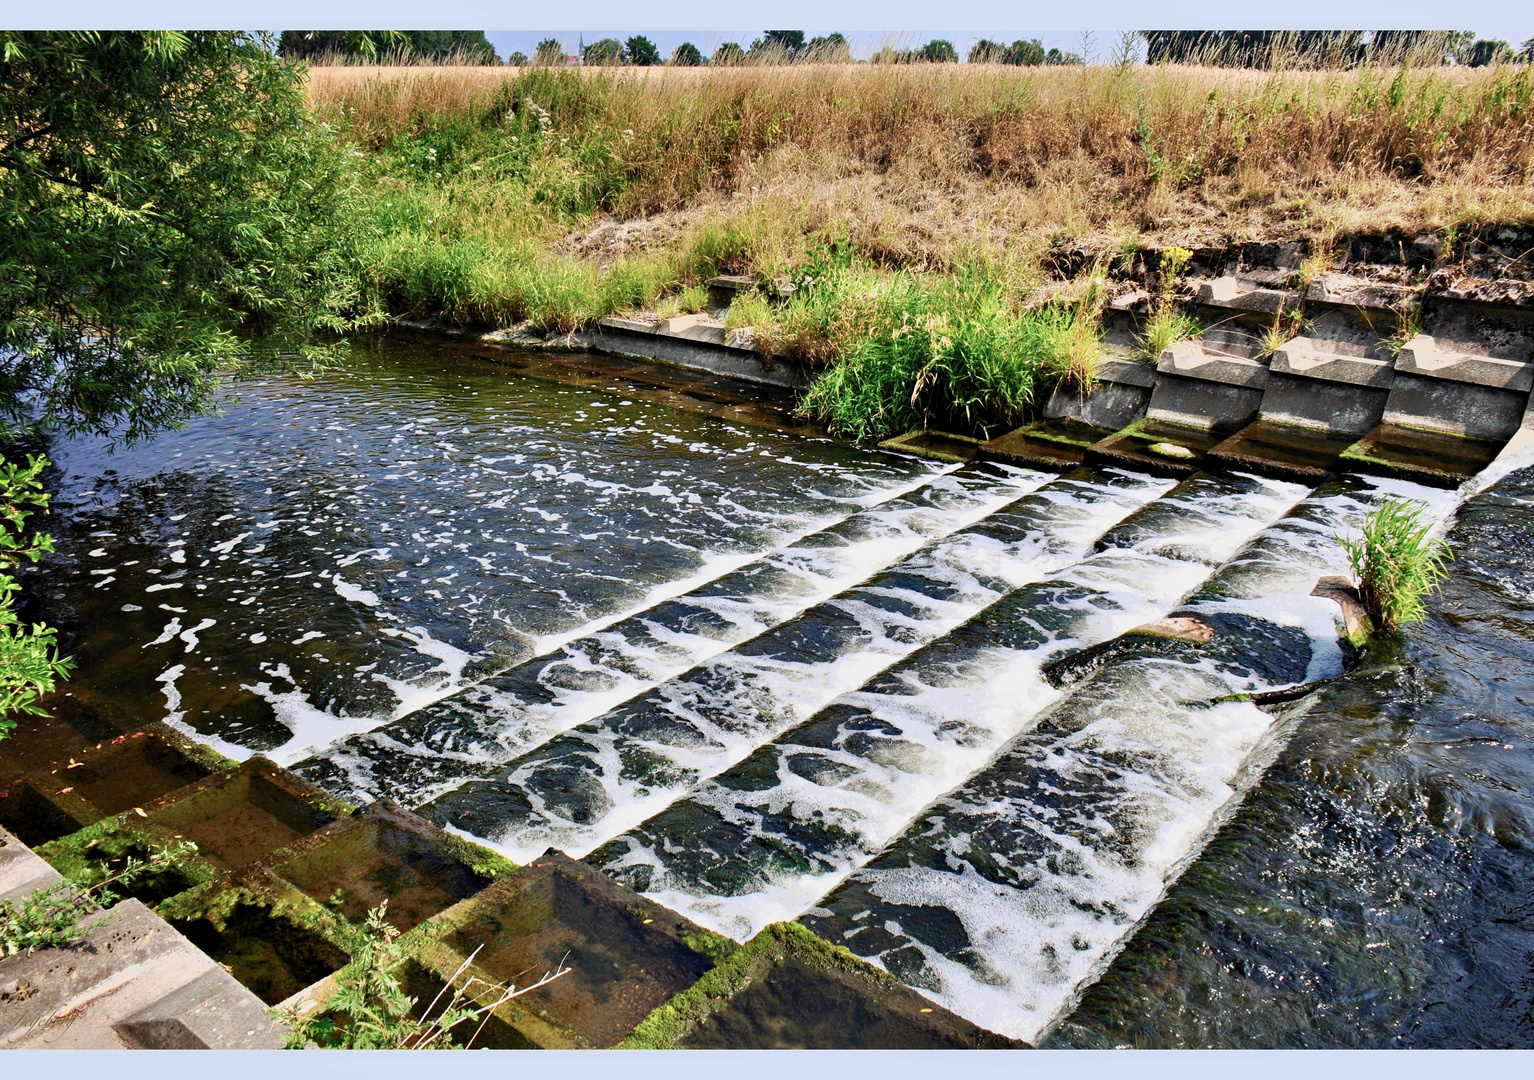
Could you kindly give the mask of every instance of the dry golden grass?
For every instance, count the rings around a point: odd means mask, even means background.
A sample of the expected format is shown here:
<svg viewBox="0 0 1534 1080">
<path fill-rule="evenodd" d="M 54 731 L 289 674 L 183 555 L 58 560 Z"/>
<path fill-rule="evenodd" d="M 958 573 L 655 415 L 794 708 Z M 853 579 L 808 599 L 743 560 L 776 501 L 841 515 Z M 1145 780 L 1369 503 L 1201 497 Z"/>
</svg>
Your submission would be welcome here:
<svg viewBox="0 0 1534 1080">
<path fill-rule="evenodd" d="M 327 67 L 309 73 L 311 101 L 321 110 L 344 107 L 355 137 L 372 146 L 452 117 L 490 118 L 514 103 L 532 101 L 549 110 L 555 131 L 577 140 L 610 142 L 614 178 L 598 209 L 628 222 L 624 243 L 653 248 L 705 221 L 730 221 L 762 233 L 758 263 L 801 249 L 805 233 L 844 228 L 860 252 L 893 264 L 937 267 L 982 252 L 1032 259 L 1058 241 L 1109 251 L 1145 242 L 1196 246 L 1278 238 L 1329 241 L 1340 235 L 1534 219 L 1534 78 L 1526 65 L 1491 69 L 1376 69 L 1279 73 L 1196 67 L 1017 68 L 988 65 L 848 65 L 768 67 L 549 70 L 457 67 Z"/>
</svg>

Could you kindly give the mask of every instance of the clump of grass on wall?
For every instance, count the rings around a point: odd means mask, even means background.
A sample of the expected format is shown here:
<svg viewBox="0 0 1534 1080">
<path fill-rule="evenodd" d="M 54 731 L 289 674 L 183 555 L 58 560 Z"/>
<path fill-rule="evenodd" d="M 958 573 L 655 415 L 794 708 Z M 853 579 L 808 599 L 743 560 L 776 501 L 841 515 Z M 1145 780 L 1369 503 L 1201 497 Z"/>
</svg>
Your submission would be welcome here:
<svg viewBox="0 0 1534 1080">
<path fill-rule="evenodd" d="M 1432 592 L 1447 575 L 1446 564 L 1453 555 L 1446 541 L 1429 536 L 1431 525 L 1422 521 L 1423 504 L 1388 497 L 1367 515 L 1360 538 L 1340 538 L 1351 567 L 1363 605 L 1377 628 L 1391 634 L 1405 625 L 1421 620 L 1425 614 L 1423 597 Z"/>
<path fill-rule="evenodd" d="M 1175 343 L 1196 336 L 1202 329 L 1199 321 L 1176 310 L 1175 299 L 1176 283 L 1190 263 L 1193 253 L 1185 248 L 1171 246 L 1162 251 L 1159 271 L 1160 283 L 1155 308 L 1146 324 L 1140 339 L 1141 346 L 1140 357 L 1146 363 L 1155 364 L 1165 350 Z"/>
<path fill-rule="evenodd" d="M 1080 364 L 1083 353 L 1077 310 L 1054 307 L 1024 313 L 984 266 L 961 265 L 945 276 L 886 273 L 870 267 L 816 259 L 802 287 L 779 313 L 779 338 L 790 354 L 825 364 L 804 395 L 802 412 L 826 423 L 834 431 L 858 439 L 888 435 L 919 426 L 985 432 L 1016 423 L 1032 403 L 1042 374 Z"/>
</svg>

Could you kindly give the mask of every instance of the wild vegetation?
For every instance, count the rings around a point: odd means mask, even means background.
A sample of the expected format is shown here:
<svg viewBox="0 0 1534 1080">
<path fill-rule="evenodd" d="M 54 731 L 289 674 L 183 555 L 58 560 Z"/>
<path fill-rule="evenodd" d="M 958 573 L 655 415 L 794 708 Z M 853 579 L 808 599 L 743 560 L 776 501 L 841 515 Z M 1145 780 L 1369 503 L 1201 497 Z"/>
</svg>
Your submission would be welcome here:
<svg viewBox="0 0 1534 1080">
<path fill-rule="evenodd" d="M 197 852 L 195 844 L 184 842 L 155 849 L 146 860 L 129 855 L 120 869 L 99 869 L 90 874 L 37 890 L 18 901 L 0 899 L 0 959 L 20 953 L 30 954 L 38 949 L 65 947 L 81 940 L 99 923 L 85 921 L 93 911 L 113 905 L 121 898 L 114 888 L 127 886 L 140 877 L 170 869 Z"/>
<path fill-rule="evenodd" d="M 1140 248 L 1184 249 L 1253 240 L 1307 240 L 1319 251 L 1351 232 L 1455 233 L 1534 216 L 1534 74 L 1524 65 L 1478 69 L 1371 65 L 1273 71 L 1138 64 L 1126 49 L 1115 64 L 945 63 L 487 69 L 315 67 L 308 85 L 314 112 L 356 148 L 361 214 L 369 224 L 357 253 L 369 302 L 379 310 L 566 331 L 615 313 L 698 306 L 701 281 L 720 270 L 754 275 L 763 291 L 744 302 L 759 343 L 776 357 L 823 373 L 805 406 L 846 434 L 877 435 L 914 423 L 1002 424 L 1018 416 L 1051 373 L 1091 377 L 1078 303 L 1097 275 L 1089 273 L 1054 306 L 1040 303 L 1038 289 L 1062 246 L 1112 260 Z M 1164 290 L 1145 340 L 1147 354 L 1195 331 Z"/>
<path fill-rule="evenodd" d="M 304 1012 L 299 1006 L 273 1013 L 286 1024 L 288 1049 L 435 1049 L 472 1048 L 494 1010 L 510 1001 L 547 985 L 570 971 L 563 965 L 519 989 L 513 985 L 487 982 L 469 973 L 477 948 L 428 1003 L 409 996 L 400 983 L 401 969 L 408 959 L 397 929 L 387 921 L 387 902 L 369 911 L 364 925 L 356 930 L 347 948 L 351 960 L 336 976 L 335 989 L 319 1008 Z"/>
<path fill-rule="evenodd" d="M 1360 537 L 1341 537 L 1363 605 L 1376 628 L 1388 634 L 1425 617 L 1423 597 L 1432 592 L 1447 575 L 1446 566 L 1452 554 L 1446 541 L 1431 536 L 1431 522 L 1424 523 L 1422 504 L 1387 497 L 1366 516 Z"/>
</svg>

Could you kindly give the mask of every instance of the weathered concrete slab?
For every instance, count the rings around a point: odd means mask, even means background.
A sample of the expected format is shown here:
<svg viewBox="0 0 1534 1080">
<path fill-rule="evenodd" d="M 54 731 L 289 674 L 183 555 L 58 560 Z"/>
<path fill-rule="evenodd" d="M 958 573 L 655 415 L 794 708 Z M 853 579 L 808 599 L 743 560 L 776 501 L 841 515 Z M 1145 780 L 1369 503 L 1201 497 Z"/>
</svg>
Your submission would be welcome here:
<svg viewBox="0 0 1534 1080">
<path fill-rule="evenodd" d="M 1316 428 L 1275 422 L 1264 417 L 1210 449 L 1206 458 L 1207 465 L 1234 471 L 1249 472 L 1298 483 L 1316 485 L 1336 471 L 1340 456 L 1355 440 L 1356 434 L 1339 434 Z"/>
<path fill-rule="evenodd" d="M 568 338 L 570 344 L 627 355 L 657 360 L 684 368 L 774 387 L 797 388 L 805 384 L 805 378 L 789 364 L 767 361 L 753 349 L 737 347 L 749 339 L 733 330 L 734 343 L 727 343 L 730 334 L 717 343 L 613 325 L 604 320 L 593 330 L 576 332 Z"/>
<path fill-rule="evenodd" d="M 1356 438 L 1366 433 L 1379 423 L 1385 411 L 1389 395 L 1389 390 L 1354 383 L 1321 380 L 1289 375 L 1274 369 L 1261 403 L 1258 419 L 1279 424 L 1313 428 L 1319 431 Z"/>
<path fill-rule="evenodd" d="M 142 1028 L 125 1040 L 116 1027 L 137 1017 L 156 1019 L 161 1032 L 169 1031 L 177 1020 L 187 1035 L 177 1035 L 178 1044 L 228 1048 L 278 1047 L 282 1039 L 261 1005 L 208 957 L 136 900 L 126 900 L 99 917 L 80 945 L 14 956 L 0 962 L 0 1046 L 16 1048 L 118 1049 L 127 1046 L 159 1046 L 152 1029 Z M 214 1003 L 224 1014 L 217 1020 L 194 1011 Z M 195 984 L 199 987 L 186 995 L 175 996 Z"/>
<path fill-rule="evenodd" d="M 1174 344 L 1163 352 L 1156 365 L 1156 371 L 1161 374 L 1257 390 L 1267 387 L 1268 366 L 1254 360 L 1222 352 L 1211 351 L 1197 341 L 1182 341 Z"/>
<path fill-rule="evenodd" d="M 1382 416 L 1382 422 L 1408 428 L 1415 428 L 1451 435 L 1505 442 L 1518 430 L 1528 403 L 1528 393 L 1434 377 L 1426 377 L 1399 367 Z"/>
<path fill-rule="evenodd" d="M 1275 350 L 1270 365 L 1270 374 L 1284 374 L 1294 377 L 1388 390 L 1394 379 L 1394 367 L 1389 361 L 1375 357 L 1350 355 L 1339 352 L 1328 342 L 1300 335 Z"/>
<path fill-rule="evenodd" d="M 952 463 L 957 463 L 972 460 L 977 456 L 983 440 L 937 431 L 912 431 L 897 437 L 881 441 L 878 445 L 881 449 L 912 454 L 929 459 Z"/>
<path fill-rule="evenodd" d="M 933 1049 L 1004 1048 L 1024 1045 L 991 1033 L 933 1003 L 844 948 L 832 945 L 797 923 L 779 923 L 768 926 L 689 989 L 652 1013 L 621 1046 L 628 1048 L 690 1048 Z"/>
<path fill-rule="evenodd" d="M 1396 362 L 1396 370 L 1427 378 L 1443 379 L 1526 394 L 1534 387 L 1534 362 L 1522 361 L 1469 353 L 1449 348 L 1431 336 L 1423 334 L 1415 337 L 1402 348 Z"/>
<path fill-rule="evenodd" d="M 1264 392 L 1260 389 L 1225 384 L 1162 373 L 1149 402 L 1146 415 L 1147 420 L 1216 432 L 1233 432 L 1254 420 L 1261 408 Z"/>
<path fill-rule="evenodd" d="M 1255 283 L 1232 276 L 1226 276 L 1206 282 L 1200 286 L 1197 295 L 1198 303 L 1207 306 L 1241 311 L 1274 314 L 1285 312 L 1298 305 L 1300 298 L 1297 294 L 1289 291 L 1261 287 Z"/>
<path fill-rule="evenodd" d="M 113 1024 L 114 1030 L 125 1045 L 137 1049 L 277 1049 L 283 1047 L 283 1026 L 267 1012 L 267 1006 L 226 972 L 216 966 L 193 981 Z"/>
<path fill-rule="evenodd" d="M 38 889 L 49 887 L 63 881 L 61 875 L 13 834 L 0 827 L 0 900 L 20 900 Z"/>
<path fill-rule="evenodd" d="M 1305 294 L 1306 301 L 1397 313 L 1420 304 L 1420 292 L 1409 287 L 1336 273 L 1327 273 L 1317 276 L 1308 287 Z"/>
</svg>

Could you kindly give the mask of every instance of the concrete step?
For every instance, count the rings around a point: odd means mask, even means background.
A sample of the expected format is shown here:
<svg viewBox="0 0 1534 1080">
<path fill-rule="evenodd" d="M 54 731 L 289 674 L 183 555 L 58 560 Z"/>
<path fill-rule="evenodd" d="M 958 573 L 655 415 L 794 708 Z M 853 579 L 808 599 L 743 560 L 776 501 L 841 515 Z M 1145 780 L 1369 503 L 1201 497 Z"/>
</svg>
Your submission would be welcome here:
<svg viewBox="0 0 1534 1080">
<path fill-rule="evenodd" d="M 928 459 L 950 463 L 960 463 L 973 460 L 977 455 L 982 440 L 966 436 L 931 430 L 915 430 L 877 443 L 879 448 L 901 453 L 907 453 Z"/>
<path fill-rule="evenodd" d="M 1113 429 L 1093 426 L 1069 419 L 1046 419 L 1019 428 L 982 444 L 978 456 L 982 459 L 1029 468 L 1062 471 L 1083 463 L 1088 448 L 1115 433 Z"/>
<path fill-rule="evenodd" d="M 63 880 L 60 874 L 12 834 L 0 827 L 0 900 L 19 901 L 36 890 L 56 884 Z"/>
<path fill-rule="evenodd" d="M 1388 390 L 1394 379 L 1394 368 L 1390 361 L 1373 357 L 1347 354 L 1337 351 L 1336 343 L 1304 336 L 1292 339 L 1274 352 L 1270 365 L 1270 373 L 1280 373 L 1295 377 L 1384 389 Z"/>
<path fill-rule="evenodd" d="M 1157 364 L 1158 379 L 1149 401 L 1146 416 L 1151 420 L 1213 431 L 1234 432 L 1257 417 L 1269 379 L 1268 366 L 1248 358 L 1211 351 L 1195 340 L 1176 343 L 1164 351 Z"/>
<path fill-rule="evenodd" d="M 1147 409 L 1157 375 L 1150 366 L 1137 361 L 1114 357 L 1099 360 L 1094 386 L 1084 392 L 1075 387 L 1059 386 L 1053 391 L 1045 406 L 1044 415 L 1047 420 L 1069 421 L 1096 428 L 1117 430 L 1142 417 Z"/>
<path fill-rule="evenodd" d="M 1379 425 L 1343 453 L 1339 465 L 1356 472 L 1396 477 L 1439 488 L 1453 488 L 1476 474 L 1497 457 L 1503 446 L 1502 440 L 1486 440 L 1404 426 L 1388 422 Z"/>
<path fill-rule="evenodd" d="M 1289 290 L 1268 288 L 1235 276 L 1225 276 L 1203 283 L 1197 291 L 1197 302 L 1201 305 L 1238 311 L 1277 314 L 1290 310 L 1300 303 L 1299 295 Z"/>
<path fill-rule="evenodd" d="M 1408 287 L 1335 273 L 1326 273 L 1316 277 L 1306 289 L 1305 298 L 1308 302 L 1321 303 L 1386 312 L 1402 312 L 1420 304 L 1420 292 Z"/>
<path fill-rule="evenodd" d="M 282 1034 L 261 1003 L 211 960 L 139 901 L 129 899 L 103 914 L 88 917 L 89 931 L 78 945 L 0 960 L 0 1046 L 11 1048 L 119 1049 L 128 1046 L 152 1047 L 275 1048 L 282 1046 Z"/>
<path fill-rule="evenodd" d="M 1427 334 L 1419 334 L 1402 347 L 1395 366 L 1396 370 L 1427 378 L 1442 379 L 1527 394 L 1534 385 L 1534 362 L 1520 361 L 1457 351 Z"/>
</svg>

